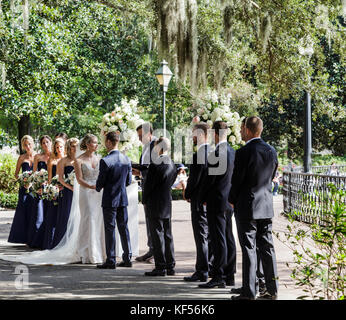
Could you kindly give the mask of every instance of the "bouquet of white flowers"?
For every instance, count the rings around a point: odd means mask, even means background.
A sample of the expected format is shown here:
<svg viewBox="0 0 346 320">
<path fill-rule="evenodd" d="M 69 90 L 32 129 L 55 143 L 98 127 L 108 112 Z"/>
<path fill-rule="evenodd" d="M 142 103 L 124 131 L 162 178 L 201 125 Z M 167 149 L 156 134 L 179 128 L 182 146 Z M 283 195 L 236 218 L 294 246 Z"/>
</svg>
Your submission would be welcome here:
<svg viewBox="0 0 346 320">
<path fill-rule="evenodd" d="M 64 179 L 65 183 L 66 183 L 72 186 L 74 185 L 75 173 L 74 169 L 72 172 L 68 174 L 66 178 Z"/>
<path fill-rule="evenodd" d="M 227 123 L 228 128 L 228 132 L 227 134 L 229 143 L 232 145 L 240 144 L 242 142 L 240 133 L 241 121 L 242 120 L 237 112 L 232 112 L 230 109 L 230 102 L 231 96 L 222 94 L 219 97 L 215 91 L 208 91 L 206 95 L 202 106 L 197 109 L 197 115 L 193 116 L 192 125 L 201 121 L 206 122 L 211 128 L 214 121 L 223 121 Z"/>
<path fill-rule="evenodd" d="M 29 190 L 31 186 L 31 177 L 33 172 L 31 171 L 24 171 L 24 172 L 18 175 L 18 181 L 21 187 L 25 187 L 23 188 L 27 189 L 27 192 L 31 192 Z"/>
<path fill-rule="evenodd" d="M 44 187 L 47 183 L 48 178 L 48 174 L 47 170 L 43 169 L 39 170 L 41 171 L 37 171 L 33 173 L 30 177 L 29 181 L 31 185 L 29 191 L 31 192 L 34 197 L 42 198 Z"/>
<path fill-rule="evenodd" d="M 110 132 L 118 132 L 120 136 L 119 150 L 122 151 L 129 150 L 135 147 L 139 147 L 141 144 L 138 138 L 136 130 L 137 127 L 144 122 L 138 114 L 138 108 L 137 110 L 138 101 L 134 99 L 127 101 L 127 99 L 122 99 L 120 106 L 115 103 L 115 109 L 111 112 L 104 115 L 101 125 L 100 124 L 102 142 L 104 145 L 106 134 Z"/>
<path fill-rule="evenodd" d="M 60 190 L 58 186 L 56 185 L 50 184 L 46 184 L 48 185 L 44 185 L 42 197 L 42 199 L 44 199 L 49 201 L 53 201 L 54 205 L 57 205 L 58 202 L 56 201 L 58 198 Z"/>
</svg>

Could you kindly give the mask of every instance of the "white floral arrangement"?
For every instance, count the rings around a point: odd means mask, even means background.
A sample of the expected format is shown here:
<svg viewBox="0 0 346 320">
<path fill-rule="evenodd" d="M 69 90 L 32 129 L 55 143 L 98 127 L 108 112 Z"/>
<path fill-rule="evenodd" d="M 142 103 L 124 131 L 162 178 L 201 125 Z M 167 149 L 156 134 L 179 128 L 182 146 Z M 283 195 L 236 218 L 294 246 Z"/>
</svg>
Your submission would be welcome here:
<svg viewBox="0 0 346 320">
<path fill-rule="evenodd" d="M 48 200 L 49 201 L 53 201 L 54 205 L 56 205 L 58 204 L 57 199 L 58 199 L 60 190 L 58 186 L 51 183 L 44 186 L 43 191 L 42 199 Z"/>
<path fill-rule="evenodd" d="M 29 179 L 30 186 L 29 190 L 31 194 L 35 197 L 42 198 L 43 193 L 45 185 L 47 184 L 48 178 L 48 174 L 47 170 L 43 169 L 39 170 L 41 171 L 37 171 L 32 174 Z"/>
<path fill-rule="evenodd" d="M 138 110 L 137 106 L 139 101 L 135 99 L 128 100 L 126 98 L 122 100 L 120 105 L 115 104 L 115 107 L 113 111 L 104 115 L 101 125 L 100 124 L 102 142 L 104 146 L 105 141 L 105 137 L 107 133 L 112 132 L 118 132 L 120 135 L 119 151 L 123 151 L 130 150 L 141 145 L 136 130 L 137 127 L 145 121 L 139 117 Z"/>
<path fill-rule="evenodd" d="M 232 145 L 236 145 L 242 142 L 240 131 L 242 119 L 237 112 L 231 112 L 230 106 L 231 94 L 226 95 L 224 94 L 219 95 L 214 91 L 208 91 L 203 100 L 203 105 L 197 109 L 197 115 L 194 116 L 191 123 L 192 125 L 201 122 L 201 121 L 207 123 L 211 128 L 214 121 L 223 121 L 227 123 L 228 128 L 228 132 L 227 134 L 229 143 Z"/>
<path fill-rule="evenodd" d="M 24 172 L 18 175 L 18 179 L 17 181 L 19 182 L 20 186 L 26 188 L 28 193 L 31 186 L 31 177 L 33 173 L 32 171 L 24 171 Z"/>
<path fill-rule="evenodd" d="M 74 171 L 70 172 L 64 180 L 65 182 L 66 183 L 72 186 L 74 185 L 75 175 L 75 171 L 73 170 Z"/>
</svg>

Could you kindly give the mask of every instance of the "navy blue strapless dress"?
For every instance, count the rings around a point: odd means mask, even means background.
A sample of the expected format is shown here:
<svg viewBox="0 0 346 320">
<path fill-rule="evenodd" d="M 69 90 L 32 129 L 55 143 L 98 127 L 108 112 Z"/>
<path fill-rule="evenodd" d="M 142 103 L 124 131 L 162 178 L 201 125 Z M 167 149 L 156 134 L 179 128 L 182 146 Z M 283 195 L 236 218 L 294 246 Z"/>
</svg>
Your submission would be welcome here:
<svg viewBox="0 0 346 320">
<path fill-rule="evenodd" d="M 33 200 L 34 200 L 32 196 L 28 193 L 26 193 L 26 189 L 22 186 L 19 190 L 18 202 L 14 216 L 9 236 L 8 242 L 13 243 L 18 243 L 27 244 L 27 237 L 28 229 L 32 211 Z M 34 168 L 29 163 L 23 162 L 21 166 L 22 172 L 30 171 Z"/>
<path fill-rule="evenodd" d="M 61 197 L 59 197 L 57 216 L 56 226 L 53 241 L 53 248 L 58 245 L 61 240 L 65 234 L 70 213 L 71 205 L 72 204 L 73 192 L 69 189 L 65 187 L 64 188 L 61 193 Z M 74 170 L 74 166 L 66 166 L 64 169 L 64 173 L 65 177 Z"/>
<path fill-rule="evenodd" d="M 41 200 L 37 198 L 34 198 L 33 202 L 31 219 L 30 221 L 28 233 L 28 238 L 27 243 L 31 248 L 35 248 L 42 249 L 43 245 L 45 226 L 44 219 L 45 221 L 45 214 L 46 210 L 47 202 L 46 200 Z M 39 161 L 38 164 L 37 171 L 43 169 L 47 170 L 47 164 L 43 161 Z"/>
<path fill-rule="evenodd" d="M 58 205 L 56 202 L 60 201 L 58 199 L 55 201 L 47 201 L 47 203 L 45 217 L 44 222 L 45 220 L 45 230 L 43 244 L 43 249 L 52 249 L 53 247 L 53 242 L 55 230 L 56 226 L 58 209 Z M 52 165 L 52 176 L 53 178 L 56 174 L 56 165 Z"/>
</svg>

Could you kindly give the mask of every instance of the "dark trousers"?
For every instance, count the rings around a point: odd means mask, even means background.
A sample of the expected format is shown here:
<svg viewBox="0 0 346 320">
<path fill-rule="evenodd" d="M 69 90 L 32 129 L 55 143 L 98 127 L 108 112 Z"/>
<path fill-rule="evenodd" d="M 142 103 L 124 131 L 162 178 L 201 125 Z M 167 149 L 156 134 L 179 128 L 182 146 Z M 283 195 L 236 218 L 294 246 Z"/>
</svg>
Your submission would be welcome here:
<svg viewBox="0 0 346 320">
<path fill-rule="evenodd" d="M 202 204 L 198 204 L 192 203 L 191 208 L 191 219 L 194 237 L 195 242 L 196 246 L 196 262 L 195 266 L 196 272 L 207 276 L 209 268 L 208 261 L 208 227 L 207 216 Z"/>
<path fill-rule="evenodd" d="M 243 293 L 245 296 L 255 298 L 256 294 L 256 288 L 257 254 L 262 263 L 266 287 L 269 293 L 273 295 L 277 294 L 278 288 L 276 259 L 272 236 L 272 219 L 258 219 L 260 220 L 243 221 L 237 220 L 237 223 L 239 240 L 242 250 L 242 281 Z"/>
<path fill-rule="evenodd" d="M 105 231 L 105 240 L 107 259 L 106 263 L 111 264 L 116 264 L 115 239 L 115 227 L 117 223 L 117 225 L 120 237 L 123 253 L 122 257 L 123 261 L 128 262 L 130 261 L 132 256 L 130 238 L 128 227 L 128 218 L 127 207 L 120 207 L 116 208 L 103 208 L 103 212 Z"/>
<path fill-rule="evenodd" d="M 151 235 L 149 223 L 150 223 L 149 221 L 150 219 L 148 215 L 149 213 L 146 203 L 142 206 L 144 207 L 145 219 L 146 224 L 147 240 L 147 245 L 148 247 L 150 252 L 154 251 L 153 250 L 153 247 Z"/>
<path fill-rule="evenodd" d="M 163 219 L 151 217 L 149 223 L 152 241 L 153 247 L 153 252 L 155 263 L 155 268 L 161 270 L 168 269 L 172 269 L 175 267 L 174 248 L 172 232 L 171 227 L 171 218 Z"/>
<path fill-rule="evenodd" d="M 224 273 L 224 269 L 227 263 L 227 253 L 226 230 L 226 212 L 219 212 L 208 210 L 207 213 L 208 228 L 209 232 L 210 244 L 212 252 L 213 257 L 212 268 L 212 273 L 214 278 L 221 279 Z"/>
<path fill-rule="evenodd" d="M 224 278 L 233 277 L 236 272 L 236 244 L 232 228 L 232 218 L 233 212 L 231 211 L 226 213 L 226 240 L 227 248 L 226 265 L 224 269 Z"/>
</svg>

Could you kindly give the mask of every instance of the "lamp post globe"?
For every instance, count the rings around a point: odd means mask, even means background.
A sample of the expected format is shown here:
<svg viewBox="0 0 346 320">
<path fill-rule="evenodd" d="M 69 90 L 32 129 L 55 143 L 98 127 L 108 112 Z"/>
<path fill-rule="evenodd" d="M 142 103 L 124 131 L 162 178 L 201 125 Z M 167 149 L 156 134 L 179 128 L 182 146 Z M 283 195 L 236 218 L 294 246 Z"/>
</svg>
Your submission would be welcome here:
<svg viewBox="0 0 346 320">
<path fill-rule="evenodd" d="M 164 60 L 163 60 L 159 69 L 157 70 L 156 75 L 158 81 L 162 89 L 163 93 L 163 98 L 162 102 L 163 106 L 163 123 L 164 137 L 166 137 L 166 124 L 165 105 L 165 96 L 168 89 L 168 86 L 173 74 L 170 69 L 169 70 L 168 63 Z"/>
</svg>

